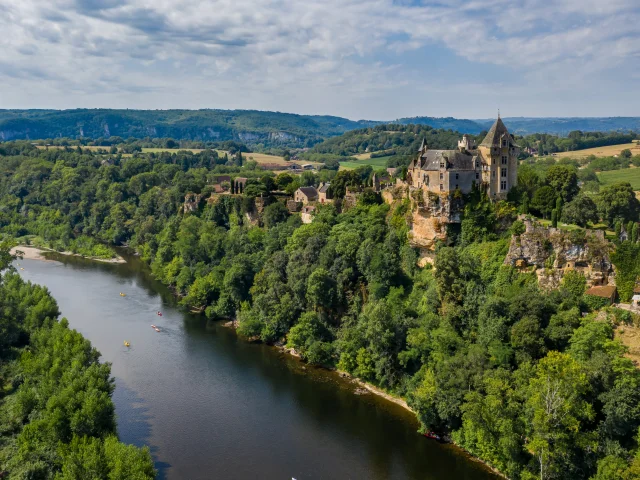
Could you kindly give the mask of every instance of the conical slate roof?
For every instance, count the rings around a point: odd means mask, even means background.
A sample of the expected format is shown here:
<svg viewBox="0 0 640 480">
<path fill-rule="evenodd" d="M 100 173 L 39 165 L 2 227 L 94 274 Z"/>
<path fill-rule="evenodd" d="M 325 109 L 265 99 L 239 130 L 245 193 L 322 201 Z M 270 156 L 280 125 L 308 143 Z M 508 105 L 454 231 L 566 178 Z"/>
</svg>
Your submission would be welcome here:
<svg viewBox="0 0 640 480">
<path fill-rule="evenodd" d="M 480 145 L 488 147 L 499 146 L 502 135 L 506 133 L 508 136 L 508 131 L 506 127 L 499 116 L 496 122 L 492 126 L 489 131 Z"/>
</svg>

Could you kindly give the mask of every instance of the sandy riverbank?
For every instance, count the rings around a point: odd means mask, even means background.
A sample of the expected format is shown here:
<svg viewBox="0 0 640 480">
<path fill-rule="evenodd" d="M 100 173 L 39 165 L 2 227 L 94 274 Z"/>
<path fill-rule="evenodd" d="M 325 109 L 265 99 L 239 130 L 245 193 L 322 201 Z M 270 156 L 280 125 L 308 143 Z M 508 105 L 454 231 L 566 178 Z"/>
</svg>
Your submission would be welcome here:
<svg viewBox="0 0 640 480">
<path fill-rule="evenodd" d="M 16 254 L 17 251 L 22 252 L 22 257 L 26 259 L 45 261 L 52 261 L 41 254 L 51 252 L 52 252 L 68 256 L 75 256 L 88 259 L 95 261 L 106 263 L 121 264 L 126 262 L 123 257 L 118 256 L 111 259 L 106 259 L 91 257 L 87 257 L 71 252 L 65 251 L 61 252 L 30 246 L 18 246 L 11 249 L 11 254 Z"/>
</svg>

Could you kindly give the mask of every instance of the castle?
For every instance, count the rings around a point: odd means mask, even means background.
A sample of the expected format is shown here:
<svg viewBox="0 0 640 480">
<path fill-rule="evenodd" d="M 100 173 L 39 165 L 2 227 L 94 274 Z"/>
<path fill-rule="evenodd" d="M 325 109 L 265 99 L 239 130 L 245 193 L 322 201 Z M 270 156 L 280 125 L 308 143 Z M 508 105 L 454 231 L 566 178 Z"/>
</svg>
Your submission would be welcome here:
<svg viewBox="0 0 640 480">
<path fill-rule="evenodd" d="M 499 116 L 492 126 L 482 142 L 477 147 L 466 133 L 459 142 L 457 150 L 430 150 L 424 139 L 418 153 L 418 157 L 410 163 L 405 181 L 411 187 L 435 193 L 449 193 L 459 190 L 463 193 L 469 193 L 475 185 L 486 192 L 490 198 L 496 200 L 505 198 L 510 189 L 517 185 L 517 171 L 519 148 Z"/>
</svg>

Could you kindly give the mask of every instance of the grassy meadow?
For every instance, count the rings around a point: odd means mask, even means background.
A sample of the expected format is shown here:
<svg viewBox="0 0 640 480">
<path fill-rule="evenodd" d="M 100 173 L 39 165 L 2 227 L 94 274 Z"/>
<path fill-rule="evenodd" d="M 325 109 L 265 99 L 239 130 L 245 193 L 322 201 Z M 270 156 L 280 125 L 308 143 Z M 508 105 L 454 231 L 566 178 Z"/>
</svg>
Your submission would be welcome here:
<svg viewBox="0 0 640 480">
<path fill-rule="evenodd" d="M 625 182 L 630 183 L 633 189 L 640 192 L 640 168 L 627 168 L 623 169 L 601 172 L 597 173 L 599 181 L 604 185 L 608 185 L 616 183 Z"/>
<path fill-rule="evenodd" d="M 386 157 L 372 158 L 365 158 L 361 160 L 356 161 L 352 161 L 340 162 L 340 169 L 354 169 L 363 166 L 367 165 L 371 165 L 375 169 L 386 168 L 387 160 L 392 156 L 384 156 Z"/>
</svg>

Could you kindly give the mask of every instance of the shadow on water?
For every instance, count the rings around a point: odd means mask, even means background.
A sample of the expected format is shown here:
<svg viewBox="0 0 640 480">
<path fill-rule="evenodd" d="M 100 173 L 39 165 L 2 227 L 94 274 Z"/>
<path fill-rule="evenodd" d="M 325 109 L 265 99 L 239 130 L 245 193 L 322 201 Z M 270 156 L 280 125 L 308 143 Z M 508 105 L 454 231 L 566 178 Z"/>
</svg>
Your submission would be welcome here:
<svg viewBox="0 0 640 480">
<path fill-rule="evenodd" d="M 115 377 L 116 388 L 112 397 L 114 402 L 117 406 L 117 412 L 118 434 L 120 439 L 123 443 L 130 444 L 140 447 L 152 445 L 151 438 L 152 431 L 150 410 L 145 404 L 144 399 L 134 390 L 128 387 L 122 379 Z M 157 471 L 156 479 L 161 480 L 166 479 L 167 471 L 171 466 L 169 463 L 162 461 L 158 458 L 159 453 L 157 446 L 150 446 L 150 451 L 154 460 L 154 466 Z"/>
</svg>

